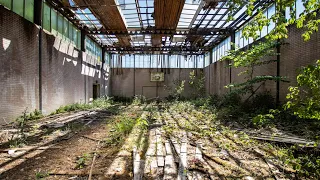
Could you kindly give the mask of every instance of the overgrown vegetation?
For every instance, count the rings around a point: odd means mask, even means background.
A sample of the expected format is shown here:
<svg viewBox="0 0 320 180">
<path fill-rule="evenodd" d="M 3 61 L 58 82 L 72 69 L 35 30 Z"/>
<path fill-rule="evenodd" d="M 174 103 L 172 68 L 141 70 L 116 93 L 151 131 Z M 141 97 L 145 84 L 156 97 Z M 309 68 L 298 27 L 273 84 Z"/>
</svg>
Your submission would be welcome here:
<svg viewBox="0 0 320 180">
<path fill-rule="evenodd" d="M 136 125 L 140 130 L 144 130 L 146 129 L 148 125 L 148 121 L 144 118 L 140 117 L 140 113 L 134 111 L 128 114 L 124 114 L 116 116 L 113 123 L 111 128 L 110 135 L 106 140 L 105 143 L 108 145 L 117 145 L 123 143 L 126 138 L 131 132 Z"/>
<path fill-rule="evenodd" d="M 307 67 L 303 67 L 300 71 L 300 73 L 297 77 L 297 86 L 293 87 L 289 87 L 289 92 L 287 95 L 288 102 L 285 105 L 285 109 L 289 109 L 293 111 L 294 115 L 296 115 L 301 118 L 308 119 L 315 119 L 320 120 L 320 64 L 320 60 L 318 60 L 315 65 L 308 65 Z"/>
<path fill-rule="evenodd" d="M 182 99 L 182 95 L 184 91 L 185 87 L 185 80 L 179 81 L 181 80 L 174 80 L 173 83 L 173 87 L 171 86 L 165 86 L 164 88 L 167 92 L 168 90 L 169 95 L 167 99 L 172 100 L 177 100 Z"/>
<path fill-rule="evenodd" d="M 113 103 L 113 99 L 109 97 L 102 97 L 104 98 L 99 98 L 95 100 L 90 103 L 76 103 L 64 106 L 59 107 L 55 112 L 51 113 L 51 115 L 62 113 L 75 111 L 82 110 L 87 110 L 97 108 L 103 109 L 104 108 L 109 108 Z"/>
<path fill-rule="evenodd" d="M 177 125 L 173 127 L 172 122 L 165 126 L 163 128 L 168 136 L 175 136 L 178 131 L 182 129 L 194 135 L 196 139 L 209 137 L 213 142 L 209 141 L 210 151 L 220 150 L 230 152 L 249 151 L 260 152 L 256 149 L 262 149 L 264 155 L 258 155 L 267 158 L 277 159 L 272 163 L 276 163 L 278 168 L 282 167 L 287 175 L 291 177 L 290 173 L 294 174 L 298 179 L 303 178 L 319 179 L 320 175 L 319 166 L 320 168 L 320 158 L 316 151 L 314 155 L 312 151 L 306 151 L 300 146 L 283 143 L 275 143 L 259 142 L 252 139 L 242 130 L 249 128 L 257 127 L 251 121 L 252 117 L 262 111 L 268 111 L 268 106 L 257 107 L 252 109 L 243 107 L 247 106 L 242 102 L 240 98 L 235 98 L 236 94 L 229 94 L 221 97 L 216 95 L 206 99 L 204 98 L 200 100 L 172 102 L 166 109 L 166 113 L 170 115 L 164 118 L 170 120 L 172 117 Z M 280 118 L 285 118 L 284 113 L 278 110 L 274 110 L 269 113 Z M 251 106 L 254 106 L 261 97 L 270 95 L 266 94 L 256 95 L 257 99 L 253 98 Z M 222 159 L 217 158 L 214 160 L 225 164 L 226 168 L 235 168 Z M 301 128 L 300 124 L 294 125 L 294 122 L 290 122 L 296 128 Z M 251 124 L 250 126 L 241 126 L 240 122 L 246 125 Z M 274 124 L 272 128 L 281 128 Z M 241 131 L 236 131 L 231 129 L 239 129 L 240 127 Z M 313 132 L 319 132 L 316 127 Z M 237 113 L 229 113 L 232 111 L 237 111 Z M 270 125 L 273 123 L 269 121 Z M 251 131 L 247 129 L 249 133 Z M 307 124 L 301 125 L 306 126 Z"/>
<path fill-rule="evenodd" d="M 190 80 L 189 79 L 189 84 L 191 88 L 191 92 L 192 98 L 196 98 L 203 97 L 203 96 L 205 93 L 205 77 L 202 71 L 201 70 L 198 76 L 197 71 L 194 70 L 190 72 L 189 76 Z"/>
<path fill-rule="evenodd" d="M 228 55 L 222 58 L 222 61 L 230 61 L 230 65 L 234 68 L 242 68 L 243 70 L 237 75 L 239 76 L 244 75 L 245 82 L 232 84 L 227 85 L 226 88 L 232 88 L 233 91 L 238 93 L 241 95 L 249 94 L 248 99 L 255 95 L 255 94 L 259 89 L 262 85 L 266 83 L 266 81 L 281 81 L 288 82 L 285 77 L 270 75 L 257 75 L 257 68 L 268 64 L 276 62 L 275 53 L 276 55 L 275 49 L 279 42 L 268 40 L 265 41 L 260 43 L 256 45 L 252 45 L 249 50 L 241 50 L 237 49 L 229 51 Z"/>
</svg>

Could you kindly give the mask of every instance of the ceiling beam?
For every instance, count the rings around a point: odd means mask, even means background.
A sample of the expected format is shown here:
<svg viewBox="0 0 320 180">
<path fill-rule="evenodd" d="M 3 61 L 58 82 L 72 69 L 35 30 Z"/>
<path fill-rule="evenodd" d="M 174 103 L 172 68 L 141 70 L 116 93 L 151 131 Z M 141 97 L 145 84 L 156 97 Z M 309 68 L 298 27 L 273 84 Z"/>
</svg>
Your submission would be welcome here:
<svg viewBox="0 0 320 180">
<path fill-rule="evenodd" d="M 124 31 L 126 30 L 126 26 L 124 22 L 119 9 L 121 9 L 119 8 L 114 0 L 107 0 L 109 1 L 103 0 L 73 0 L 76 4 L 78 6 L 87 6 L 90 10 L 100 21 L 104 28 L 105 29 L 118 29 Z M 119 41 L 119 44 L 123 46 L 130 46 L 130 36 L 120 36 L 122 37 L 117 37 Z"/>
<path fill-rule="evenodd" d="M 185 31 L 186 30 L 135 30 L 131 31 L 113 30 L 102 30 L 104 31 L 96 30 L 90 30 L 89 29 L 88 34 L 95 35 L 141 35 L 162 35 L 166 36 L 175 35 L 186 35 L 191 36 L 189 35 L 200 36 L 213 35 L 217 34 L 224 35 L 229 33 L 230 31 L 229 29 L 223 28 L 207 28 L 205 29 L 202 28 L 194 30 L 193 29 Z"/>
<path fill-rule="evenodd" d="M 182 52 L 187 52 L 195 54 L 203 54 L 209 51 L 209 49 L 205 48 L 192 48 L 188 46 L 178 46 L 174 47 L 170 46 L 158 47 L 148 46 L 144 46 L 146 47 L 105 47 L 105 50 L 109 52 L 123 53 L 132 52 L 140 52 L 144 53 L 149 52 L 158 52 L 163 54 L 163 53 Z"/>
</svg>

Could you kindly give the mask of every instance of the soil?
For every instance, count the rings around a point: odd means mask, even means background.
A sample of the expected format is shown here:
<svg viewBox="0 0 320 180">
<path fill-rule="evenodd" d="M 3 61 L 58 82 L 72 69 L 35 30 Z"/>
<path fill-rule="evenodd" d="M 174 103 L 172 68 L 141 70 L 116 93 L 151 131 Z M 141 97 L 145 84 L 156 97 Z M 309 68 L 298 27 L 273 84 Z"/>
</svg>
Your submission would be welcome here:
<svg viewBox="0 0 320 180">
<path fill-rule="evenodd" d="M 51 134 L 49 133 L 44 136 L 38 136 L 29 138 L 28 145 L 22 148 L 15 148 L 17 153 L 20 152 L 25 153 L 21 156 L 17 157 L 10 157 L 8 154 L 8 146 L 2 145 L 0 157 L 2 158 L 0 167 L 3 173 L 0 175 L 0 179 L 16 180 L 23 179 L 40 179 L 42 175 L 47 179 L 86 179 L 88 178 L 94 154 L 98 153 L 95 161 L 92 179 L 132 179 L 132 175 L 131 171 L 132 161 L 131 154 L 127 153 L 125 159 L 124 157 L 126 163 L 121 163 L 122 167 L 116 169 L 112 169 L 111 164 L 118 158 L 117 154 L 120 148 L 119 146 L 102 147 L 99 142 L 102 141 L 108 137 L 111 128 L 107 125 L 111 122 L 110 118 L 104 118 L 106 113 L 101 113 L 100 115 L 96 115 L 93 122 L 87 125 L 79 119 L 72 123 L 68 124 L 69 132 L 60 136 L 55 132 L 66 132 L 62 129 L 50 129 Z M 78 159 L 87 155 L 87 157 L 83 168 L 77 168 L 77 164 Z M 45 141 L 52 138 L 56 138 L 53 141 L 43 144 Z M 68 116 L 64 114 L 53 118 Z M 41 144 L 43 146 L 35 146 Z"/>
</svg>

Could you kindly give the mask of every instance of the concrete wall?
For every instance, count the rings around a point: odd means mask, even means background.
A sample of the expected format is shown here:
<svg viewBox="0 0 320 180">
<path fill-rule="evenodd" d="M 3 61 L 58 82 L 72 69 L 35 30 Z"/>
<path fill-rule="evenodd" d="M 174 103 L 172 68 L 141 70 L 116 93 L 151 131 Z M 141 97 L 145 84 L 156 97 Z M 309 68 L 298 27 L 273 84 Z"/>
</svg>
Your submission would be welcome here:
<svg viewBox="0 0 320 180">
<path fill-rule="evenodd" d="M 0 6 L 0 103 L 0 116 L 1 114 L 0 124 L 13 120 L 23 112 L 27 107 L 29 112 L 35 109 L 41 109 L 46 114 L 50 113 L 62 105 L 65 105 L 78 102 L 86 102 L 93 97 L 93 84 L 100 84 L 100 95 L 109 94 L 109 68 L 91 56 L 85 53 L 80 51 L 71 44 L 54 36 L 47 32 L 40 30 L 37 26 L 12 12 Z"/>
<path fill-rule="evenodd" d="M 174 82 L 178 80 L 185 80 L 185 88 L 183 96 L 188 97 L 191 95 L 191 88 L 188 83 L 189 79 L 190 72 L 195 69 L 170 69 L 170 74 L 168 69 L 165 74 L 165 82 L 150 82 L 150 76 L 151 72 L 157 72 L 157 69 L 139 68 L 134 69 L 132 68 L 125 68 L 121 70 L 119 69 L 112 69 L 111 88 L 111 94 L 114 96 L 128 97 L 132 97 L 135 95 L 142 95 L 148 98 L 151 98 L 159 96 L 161 98 L 167 97 L 169 95 L 167 90 L 164 88 L 165 86 L 170 87 L 175 87 Z M 201 69 L 197 69 L 197 74 L 200 74 Z M 122 71 L 122 73 L 118 72 Z"/>
<path fill-rule="evenodd" d="M 310 41 L 304 42 L 301 35 L 304 31 L 293 26 L 289 28 L 289 38 L 285 40 L 286 44 L 281 46 L 280 75 L 287 77 L 290 83 L 280 82 L 280 100 L 285 101 L 289 86 L 296 85 L 296 77 L 300 68 L 309 64 L 314 64 L 316 60 L 320 59 L 320 32 L 316 33 L 312 35 Z M 228 62 L 218 62 L 220 61 L 214 63 L 209 66 L 204 68 L 204 71 L 206 75 L 206 90 L 208 94 L 215 94 L 222 95 L 229 90 L 223 87 L 230 83 L 230 78 L 225 79 L 230 76 L 230 68 L 225 68 L 227 63 Z M 255 75 L 277 75 L 277 65 L 275 62 L 270 64 L 261 66 L 256 69 Z M 238 83 L 245 82 L 244 76 L 237 76 L 243 69 L 231 68 L 231 83 Z M 260 89 L 261 91 L 266 90 L 270 91 L 276 97 L 276 82 L 269 81 L 262 85 Z M 276 59 L 275 55 L 274 57 L 266 57 L 269 59 Z"/>
</svg>

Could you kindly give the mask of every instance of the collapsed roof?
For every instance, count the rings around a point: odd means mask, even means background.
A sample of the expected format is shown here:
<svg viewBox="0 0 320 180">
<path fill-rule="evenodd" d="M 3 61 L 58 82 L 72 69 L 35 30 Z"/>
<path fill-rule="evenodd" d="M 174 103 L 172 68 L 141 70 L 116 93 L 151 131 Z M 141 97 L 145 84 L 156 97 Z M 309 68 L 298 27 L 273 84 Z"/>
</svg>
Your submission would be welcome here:
<svg viewBox="0 0 320 180">
<path fill-rule="evenodd" d="M 173 53 L 178 51 L 198 54 L 202 54 L 209 50 L 228 36 L 251 18 L 246 13 L 246 6 L 239 7 L 236 12 L 232 14 L 233 20 L 227 21 L 230 11 L 226 0 L 48 0 L 54 7 L 63 12 L 70 19 L 101 45 L 109 51 L 131 53 L 136 51 L 143 52 L 148 52 Z M 271 0 L 257 0 L 255 3 L 255 9 L 263 5 L 274 2 Z"/>
</svg>

